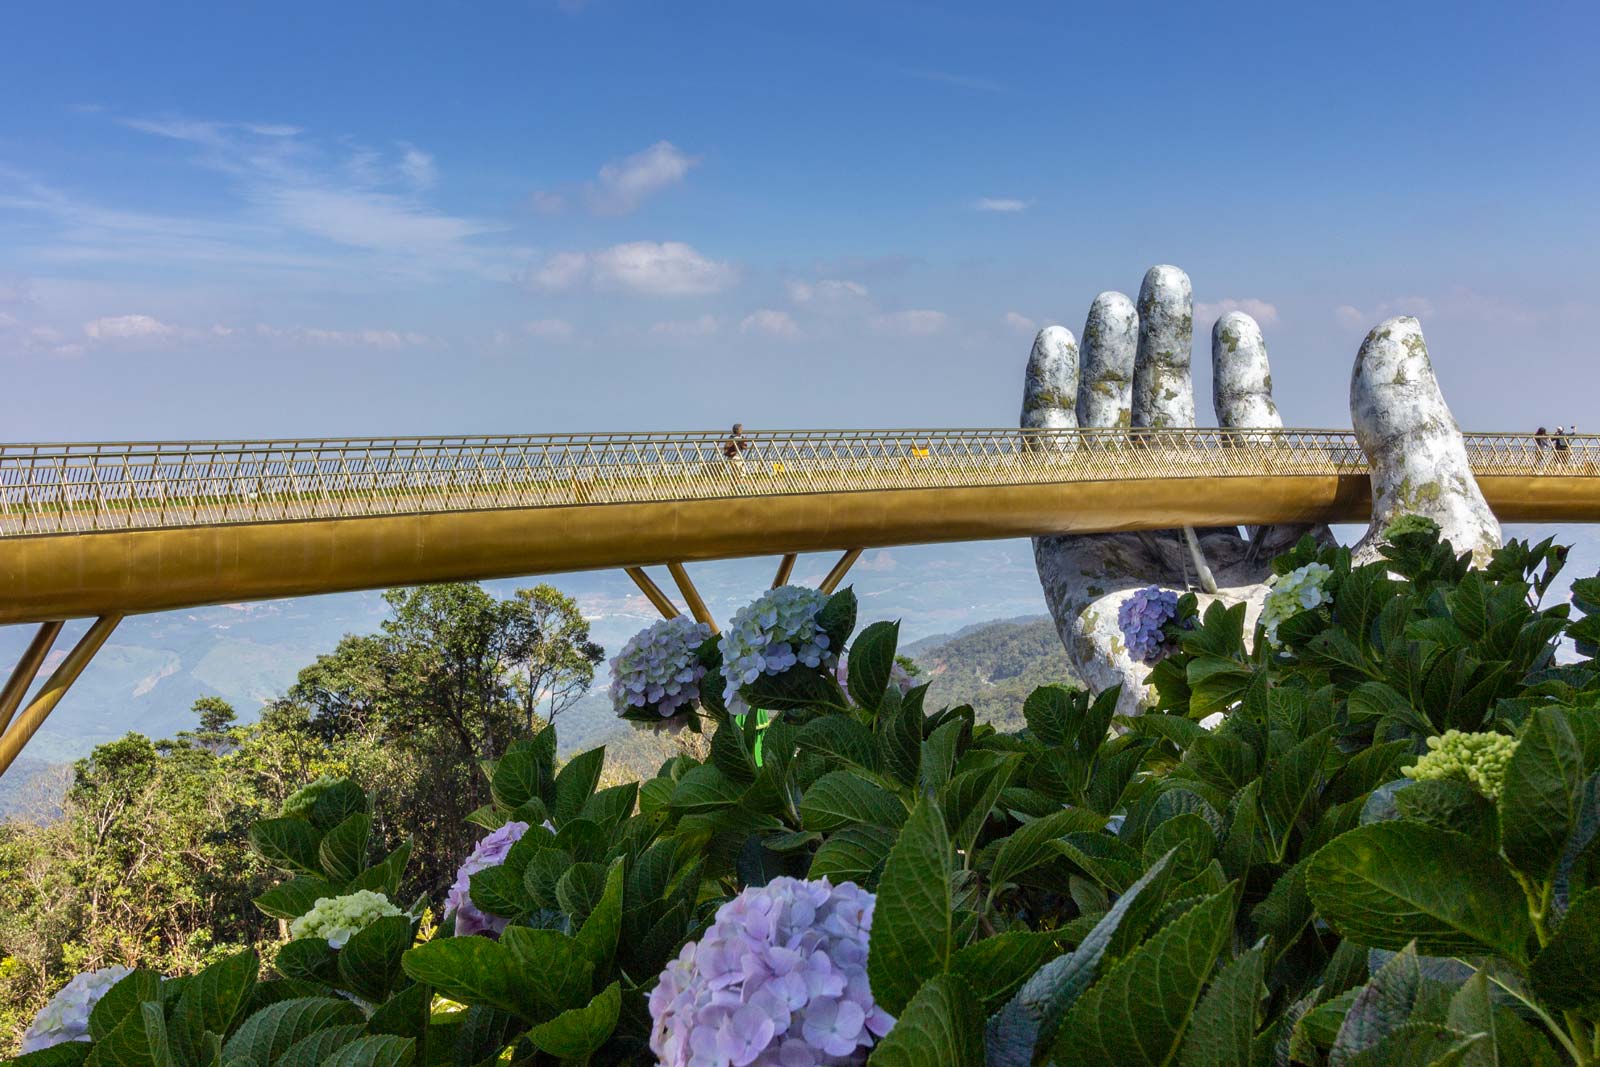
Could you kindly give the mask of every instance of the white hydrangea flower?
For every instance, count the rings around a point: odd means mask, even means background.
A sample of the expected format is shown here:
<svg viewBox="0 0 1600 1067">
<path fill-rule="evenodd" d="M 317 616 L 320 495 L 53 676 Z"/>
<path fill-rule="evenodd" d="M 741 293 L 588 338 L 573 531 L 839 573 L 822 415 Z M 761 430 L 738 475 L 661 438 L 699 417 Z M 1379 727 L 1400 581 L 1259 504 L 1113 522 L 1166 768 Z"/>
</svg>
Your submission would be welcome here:
<svg viewBox="0 0 1600 1067">
<path fill-rule="evenodd" d="M 77 975 L 38 1012 L 22 1038 L 20 1051 L 26 1054 L 71 1041 L 89 1042 L 89 1017 L 96 1004 L 112 986 L 132 972 L 130 968 L 118 964 Z"/>
<path fill-rule="evenodd" d="M 696 656 L 697 648 L 711 636 L 710 627 L 687 616 L 678 616 L 657 622 L 636 634 L 610 662 L 612 680 L 609 690 L 614 709 L 622 716 L 636 709 L 654 709 L 663 719 L 672 717 L 680 708 L 691 707 L 700 700 L 699 685 L 707 671 Z"/>
<path fill-rule="evenodd" d="M 1279 646 L 1278 627 L 1285 620 L 1304 611 L 1311 610 L 1332 601 L 1325 587 L 1332 574 L 1331 567 L 1318 563 L 1310 563 L 1284 574 L 1269 579 L 1268 584 L 1271 588 L 1264 600 L 1260 615 L 1260 621 L 1265 630 L 1268 641 L 1275 647 Z"/>
<path fill-rule="evenodd" d="M 724 701 L 730 714 L 741 715 L 750 711 L 739 690 L 764 675 L 775 676 L 800 663 L 809 668 L 835 669 L 837 657 L 829 650 L 829 639 L 816 620 L 829 595 L 818 590 L 795 586 L 784 586 L 768 591 L 736 614 L 719 640 L 725 679 Z"/>
<path fill-rule="evenodd" d="M 293 938 L 324 937 L 331 948 L 338 949 L 343 947 L 353 935 L 381 917 L 405 914 L 383 894 L 368 890 L 361 890 L 343 896 L 318 898 L 310 911 L 292 921 L 289 932 Z"/>
</svg>

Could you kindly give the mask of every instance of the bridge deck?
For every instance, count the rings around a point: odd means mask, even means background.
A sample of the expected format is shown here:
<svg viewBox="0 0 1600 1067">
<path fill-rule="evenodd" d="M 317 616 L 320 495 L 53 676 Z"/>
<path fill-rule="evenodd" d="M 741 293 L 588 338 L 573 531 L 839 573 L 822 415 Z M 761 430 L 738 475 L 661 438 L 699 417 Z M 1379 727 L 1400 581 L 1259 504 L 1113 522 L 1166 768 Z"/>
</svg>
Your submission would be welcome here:
<svg viewBox="0 0 1600 1067">
<path fill-rule="evenodd" d="M 0 446 L 0 623 L 158 610 L 240 600 L 409 584 L 796 552 L 1060 533 L 1279 522 L 1364 521 L 1370 504 L 1366 461 L 1350 432 L 1314 430 L 1022 431 L 1004 430 L 807 431 L 753 434 L 738 461 L 721 455 L 726 434 L 638 434 L 294 441 Z M 1600 437 L 1572 437 L 1565 452 L 1542 448 L 1532 435 L 1469 434 L 1467 451 L 1492 508 L 1511 522 L 1600 520 Z"/>
</svg>

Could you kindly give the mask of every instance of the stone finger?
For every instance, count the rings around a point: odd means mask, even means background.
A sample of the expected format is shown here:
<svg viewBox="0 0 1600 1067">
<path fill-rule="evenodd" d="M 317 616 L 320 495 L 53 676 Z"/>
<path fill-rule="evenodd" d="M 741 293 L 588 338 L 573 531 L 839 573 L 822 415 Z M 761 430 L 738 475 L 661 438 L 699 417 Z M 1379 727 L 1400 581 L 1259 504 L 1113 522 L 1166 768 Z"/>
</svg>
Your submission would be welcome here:
<svg viewBox="0 0 1600 1067">
<path fill-rule="evenodd" d="M 1137 428 L 1194 427 L 1195 411 L 1191 377 L 1192 317 L 1192 286 L 1186 273 L 1173 265 L 1153 266 L 1145 276 L 1138 299 L 1139 336 L 1132 391 L 1132 424 Z"/>
<path fill-rule="evenodd" d="M 1386 526 L 1401 515 L 1416 514 L 1433 520 L 1458 552 L 1471 551 L 1476 564 L 1483 565 L 1501 544 L 1500 525 L 1487 504 L 1471 470 L 1462 434 L 1442 395 L 1418 320 L 1408 316 L 1389 319 L 1371 331 L 1361 346 L 1351 380 L 1350 405 L 1355 434 L 1369 462 L 1373 501 L 1371 526 L 1352 552 L 1357 563 L 1375 560 Z"/>
<path fill-rule="evenodd" d="M 1083 428 L 1126 428 L 1131 422 L 1132 383 L 1139 336 L 1139 316 L 1131 299 L 1119 292 L 1107 291 L 1099 294 L 1092 303 L 1083 331 L 1082 357 L 1077 399 L 1077 422 Z"/>
<path fill-rule="evenodd" d="M 1251 316 L 1232 310 L 1216 320 L 1212 331 L 1213 403 L 1218 425 L 1225 428 L 1282 428 L 1283 422 L 1272 396 L 1272 382 L 1266 345 L 1259 326 Z"/>
<path fill-rule="evenodd" d="M 1079 368 L 1079 348 L 1070 330 L 1054 324 L 1039 331 L 1034 342 L 1026 368 L 1020 424 L 1022 429 L 1071 430 L 1079 426 L 1076 411 Z"/>
</svg>

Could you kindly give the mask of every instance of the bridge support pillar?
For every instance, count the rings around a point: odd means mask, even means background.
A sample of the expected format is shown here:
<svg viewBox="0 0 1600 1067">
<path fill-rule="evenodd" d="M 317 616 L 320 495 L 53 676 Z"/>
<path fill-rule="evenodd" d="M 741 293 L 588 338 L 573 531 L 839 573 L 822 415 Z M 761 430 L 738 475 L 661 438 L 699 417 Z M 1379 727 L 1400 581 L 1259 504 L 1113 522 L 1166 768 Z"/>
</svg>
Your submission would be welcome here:
<svg viewBox="0 0 1600 1067">
<path fill-rule="evenodd" d="M 16 719 L 0 736 L 0 775 L 4 774 L 28 742 L 109 637 L 124 616 L 117 614 L 99 616 Z M 45 646 L 37 653 L 40 663 L 48 652 L 44 630 L 53 624 L 47 622 L 24 655 L 24 665 L 37 646 Z M 14 686 L 20 686 L 24 694 L 33 674 L 20 677 L 16 673 L 7 684 L 5 692 L 8 699 Z M 50 644 L 56 635 L 53 631 L 48 635 Z M 61 624 L 55 623 L 57 633 Z"/>
<path fill-rule="evenodd" d="M 668 620 L 681 614 L 671 600 L 660 588 L 642 567 L 634 566 L 625 568 L 628 575 L 657 610 Z"/>
<path fill-rule="evenodd" d="M 709 626 L 713 635 L 720 632 L 706 605 L 683 565 L 677 562 L 669 562 L 668 567 L 695 620 Z"/>
<path fill-rule="evenodd" d="M 819 585 L 820 591 L 827 594 L 833 593 L 850 569 L 863 553 L 863 549 L 856 548 L 846 551 Z"/>
<path fill-rule="evenodd" d="M 4 687 L 0 692 L 0 736 L 4 735 L 16 710 L 20 705 L 61 630 L 64 622 L 55 620 L 42 623 Z"/>
<path fill-rule="evenodd" d="M 771 588 L 776 589 L 788 583 L 797 559 L 797 553 L 787 553 L 781 559 L 774 579 Z"/>
</svg>

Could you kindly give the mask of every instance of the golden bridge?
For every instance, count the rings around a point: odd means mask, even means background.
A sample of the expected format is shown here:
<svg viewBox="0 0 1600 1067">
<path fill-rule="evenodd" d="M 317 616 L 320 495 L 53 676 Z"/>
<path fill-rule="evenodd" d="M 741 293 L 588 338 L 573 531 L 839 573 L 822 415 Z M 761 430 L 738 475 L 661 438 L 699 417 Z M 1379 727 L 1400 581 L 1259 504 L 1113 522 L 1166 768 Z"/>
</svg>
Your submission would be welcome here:
<svg viewBox="0 0 1600 1067">
<path fill-rule="evenodd" d="M 260 441 L 0 445 L 0 623 L 39 623 L 39 630 L 0 695 L 1 774 L 125 615 L 263 598 L 622 567 L 661 612 L 678 612 L 644 567 L 665 564 L 695 617 L 712 621 L 684 566 L 699 561 L 772 554 L 780 557 L 774 584 L 786 582 L 798 552 L 841 551 L 823 586 L 831 591 L 865 548 L 1039 535 L 1216 526 L 1366 521 L 1370 508 L 1369 466 L 1352 432 L 1315 430 L 915 430 L 751 432 L 745 448 L 726 457 L 727 433 L 626 433 Z M 1467 434 L 1468 457 L 1490 506 L 1503 521 L 1580 522 L 1600 520 L 1600 436 L 1567 436 L 1560 452 L 1529 434 Z M 66 618 L 95 618 L 95 623 L 17 715 Z"/>
</svg>

